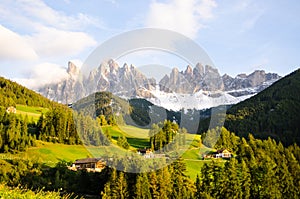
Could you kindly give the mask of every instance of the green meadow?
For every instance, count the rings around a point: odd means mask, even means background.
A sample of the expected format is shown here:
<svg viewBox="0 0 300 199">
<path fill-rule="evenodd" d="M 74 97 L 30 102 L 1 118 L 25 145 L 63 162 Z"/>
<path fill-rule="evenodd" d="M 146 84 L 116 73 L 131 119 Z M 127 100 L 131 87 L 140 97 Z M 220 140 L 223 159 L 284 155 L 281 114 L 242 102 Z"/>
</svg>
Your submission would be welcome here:
<svg viewBox="0 0 300 199">
<path fill-rule="evenodd" d="M 33 120 L 34 122 L 38 121 L 39 118 L 42 113 L 45 114 L 48 110 L 47 108 L 37 107 L 22 105 L 18 105 L 16 106 L 17 112 L 17 114 L 22 115 L 22 117 L 25 117 L 27 115 L 29 121 Z"/>
<path fill-rule="evenodd" d="M 99 147 L 79 145 L 69 145 L 46 142 L 41 141 L 37 141 L 37 146 L 29 148 L 26 152 L 21 152 L 14 154 L 0 154 L 0 159 L 29 159 L 41 162 L 48 166 L 55 166 L 58 162 L 63 160 L 68 162 L 72 162 L 78 159 L 89 157 L 113 156 L 113 154 L 128 153 L 125 149 L 118 147 L 116 143 L 119 136 L 125 136 L 130 146 L 130 150 L 134 151 L 139 148 L 150 148 L 149 144 L 148 129 L 142 129 L 131 126 L 105 126 L 101 128 L 104 131 L 108 131 L 112 137 L 112 145 L 108 147 L 103 146 Z M 199 146 L 200 136 L 192 134 L 186 134 L 186 139 L 187 145 L 181 149 L 182 157 L 186 164 L 187 170 L 186 174 L 195 179 L 204 163 L 211 160 L 202 160 L 202 152 L 209 151 L 213 150 L 202 146 Z M 35 120 L 37 120 L 41 113 L 46 113 L 48 109 L 18 105 L 17 108 L 18 113 L 31 117 Z"/>
</svg>

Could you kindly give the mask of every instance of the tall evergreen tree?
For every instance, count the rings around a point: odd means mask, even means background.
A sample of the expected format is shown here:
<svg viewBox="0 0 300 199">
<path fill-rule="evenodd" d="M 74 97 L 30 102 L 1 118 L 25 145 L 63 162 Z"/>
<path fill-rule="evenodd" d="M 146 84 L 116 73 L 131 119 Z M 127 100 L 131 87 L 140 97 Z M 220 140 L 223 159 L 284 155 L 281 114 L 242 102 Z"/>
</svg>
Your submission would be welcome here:
<svg viewBox="0 0 300 199">
<path fill-rule="evenodd" d="M 142 174 L 138 174 L 136 178 L 136 181 L 134 193 L 134 198 L 139 199 L 149 199 L 151 198 L 150 187 L 150 186 L 147 175 L 146 173 L 140 173 Z"/>
</svg>

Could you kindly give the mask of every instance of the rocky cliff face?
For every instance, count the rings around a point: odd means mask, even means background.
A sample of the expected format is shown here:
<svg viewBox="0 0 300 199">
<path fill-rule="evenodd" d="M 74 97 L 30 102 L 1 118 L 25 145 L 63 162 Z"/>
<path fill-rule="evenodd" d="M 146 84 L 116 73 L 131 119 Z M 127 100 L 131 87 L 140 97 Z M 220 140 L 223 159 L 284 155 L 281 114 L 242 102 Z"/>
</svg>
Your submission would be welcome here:
<svg viewBox="0 0 300 199">
<path fill-rule="evenodd" d="M 83 82 L 79 80 L 79 75 L 80 73 L 78 68 L 71 62 L 69 62 L 68 65 L 67 74 L 68 72 L 68 77 L 64 80 L 60 82 L 57 84 L 50 84 L 38 89 L 38 93 L 39 92 L 46 97 L 52 100 L 57 101 L 63 103 L 69 103 L 73 101 L 75 99 L 79 99 L 83 97 L 84 93 L 83 94 L 84 89 Z"/>
<path fill-rule="evenodd" d="M 165 75 L 163 79 L 159 82 L 160 90 L 166 92 L 171 92 L 187 94 L 192 94 L 200 90 L 209 91 L 215 91 L 224 89 L 224 85 L 220 76 L 218 70 L 210 66 L 206 65 L 205 68 L 200 64 L 197 64 L 194 69 L 190 66 L 187 66 L 186 70 L 179 72 L 178 68 L 173 68 L 173 69 L 170 75 Z"/>
<path fill-rule="evenodd" d="M 273 83 L 281 78 L 278 74 L 272 73 L 265 73 L 265 71 L 261 70 L 257 70 L 252 73 L 248 75 L 244 74 L 240 74 L 238 75 L 234 78 L 226 74 L 222 76 L 225 91 L 229 91 L 229 95 L 230 94 L 236 97 L 239 96 L 253 94 L 262 91 Z"/>
<path fill-rule="evenodd" d="M 120 96 L 128 98 L 139 96 L 151 97 L 151 93 L 144 91 L 154 89 L 156 83 L 154 79 L 149 79 L 138 70 L 133 65 L 129 66 L 125 63 L 121 68 L 117 63 L 112 60 L 106 61 L 108 62 L 103 62 L 99 67 L 90 72 L 89 76 L 85 78 L 80 74 L 79 70 L 73 63 L 69 62 L 67 71 L 68 73 L 68 78 L 64 80 L 57 84 L 49 84 L 37 91 L 42 94 L 48 98 L 63 103 L 70 103 L 75 101 L 95 92 L 100 91 L 109 91 Z"/>
<path fill-rule="evenodd" d="M 204 66 L 199 63 L 194 68 L 187 66 L 185 70 L 180 72 L 178 68 L 173 68 L 170 74 L 166 74 L 158 83 L 153 79 L 148 78 L 132 65 L 125 64 L 121 67 L 113 60 L 108 60 L 90 72 L 88 77 L 83 78 L 78 68 L 71 62 L 69 62 L 67 71 L 69 77 L 58 84 L 51 84 L 39 89 L 39 92 L 50 99 L 64 103 L 71 103 L 88 95 L 98 91 L 109 91 L 116 95 L 126 98 L 134 98 L 138 97 L 147 98 L 153 98 L 153 92 L 158 90 L 162 93 L 193 94 L 200 92 L 216 92 L 223 91 L 235 97 L 254 94 L 262 90 L 280 78 L 277 74 L 271 73 L 265 73 L 265 71 L 255 71 L 249 75 L 241 74 L 234 78 L 227 75 L 220 76 L 218 70 L 208 65 Z"/>
</svg>

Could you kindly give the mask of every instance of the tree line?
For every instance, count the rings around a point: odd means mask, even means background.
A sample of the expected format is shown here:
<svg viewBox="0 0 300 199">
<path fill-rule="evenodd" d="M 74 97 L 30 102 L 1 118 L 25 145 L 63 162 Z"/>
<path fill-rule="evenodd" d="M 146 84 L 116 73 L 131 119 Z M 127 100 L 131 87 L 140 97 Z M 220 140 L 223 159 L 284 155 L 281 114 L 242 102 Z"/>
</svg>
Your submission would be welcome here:
<svg viewBox="0 0 300 199">
<path fill-rule="evenodd" d="M 188 131 L 184 128 L 179 128 L 178 124 L 169 120 L 165 120 L 164 122 L 159 122 L 158 124 L 154 124 L 152 125 L 150 131 L 149 129 L 150 145 L 152 150 L 155 151 L 160 150 L 165 151 L 174 150 L 179 148 L 179 146 L 185 145 L 186 141 L 186 137 L 185 136 L 187 132 Z"/>
<path fill-rule="evenodd" d="M 53 102 L 39 94 L 38 94 L 31 90 L 14 82 L 13 82 L 2 77 L 0 77 L 0 102 L 1 106 L 6 107 L 14 106 L 14 107 L 18 104 L 40 107 L 49 108 L 52 106 Z"/>
<path fill-rule="evenodd" d="M 233 150 L 236 151 L 236 157 L 232 158 L 223 165 L 218 164 L 217 162 L 213 161 L 204 165 L 196 181 L 196 189 L 195 198 L 279 198 L 300 198 L 300 176 L 299 151 L 300 149 L 296 144 L 286 148 L 280 143 L 276 143 L 276 141 L 271 139 L 264 140 L 256 139 L 250 134 L 247 141 L 244 137 L 238 142 L 234 146 L 230 144 L 228 146 L 233 146 Z"/>
<path fill-rule="evenodd" d="M 33 135 L 29 132 L 31 127 L 35 125 L 34 124 L 29 122 L 27 117 L 23 118 L 14 114 L 6 112 L 5 108 L 0 106 L 0 152 L 12 152 L 23 151 L 27 149 L 27 148 L 35 145 L 35 135 Z"/>
</svg>

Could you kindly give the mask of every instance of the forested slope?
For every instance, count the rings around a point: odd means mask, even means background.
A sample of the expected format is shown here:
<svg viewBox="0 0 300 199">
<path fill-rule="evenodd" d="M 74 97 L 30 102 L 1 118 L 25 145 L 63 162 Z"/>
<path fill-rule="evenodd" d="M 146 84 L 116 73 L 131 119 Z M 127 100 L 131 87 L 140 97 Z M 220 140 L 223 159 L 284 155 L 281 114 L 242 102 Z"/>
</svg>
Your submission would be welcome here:
<svg viewBox="0 0 300 199">
<path fill-rule="evenodd" d="M 16 104 L 20 104 L 24 105 L 42 107 L 46 108 L 50 108 L 52 104 L 50 100 L 35 92 L 10 80 L 8 80 L 2 77 L 0 77 L 0 106 L 6 107 L 11 106 L 16 106 Z"/>
<path fill-rule="evenodd" d="M 300 144 L 300 68 L 289 75 L 283 78 L 271 86 L 255 96 L 231 107 L 227 112 L 225 127 L 230 130 L 241 136 L 246 136 L 250 133 L 254 134 L 255 137 L 264 139 L 270 136 L 276 140 L 280 140 L 283 144 L 288 145 L 295 143 Z"/>
</svg>

